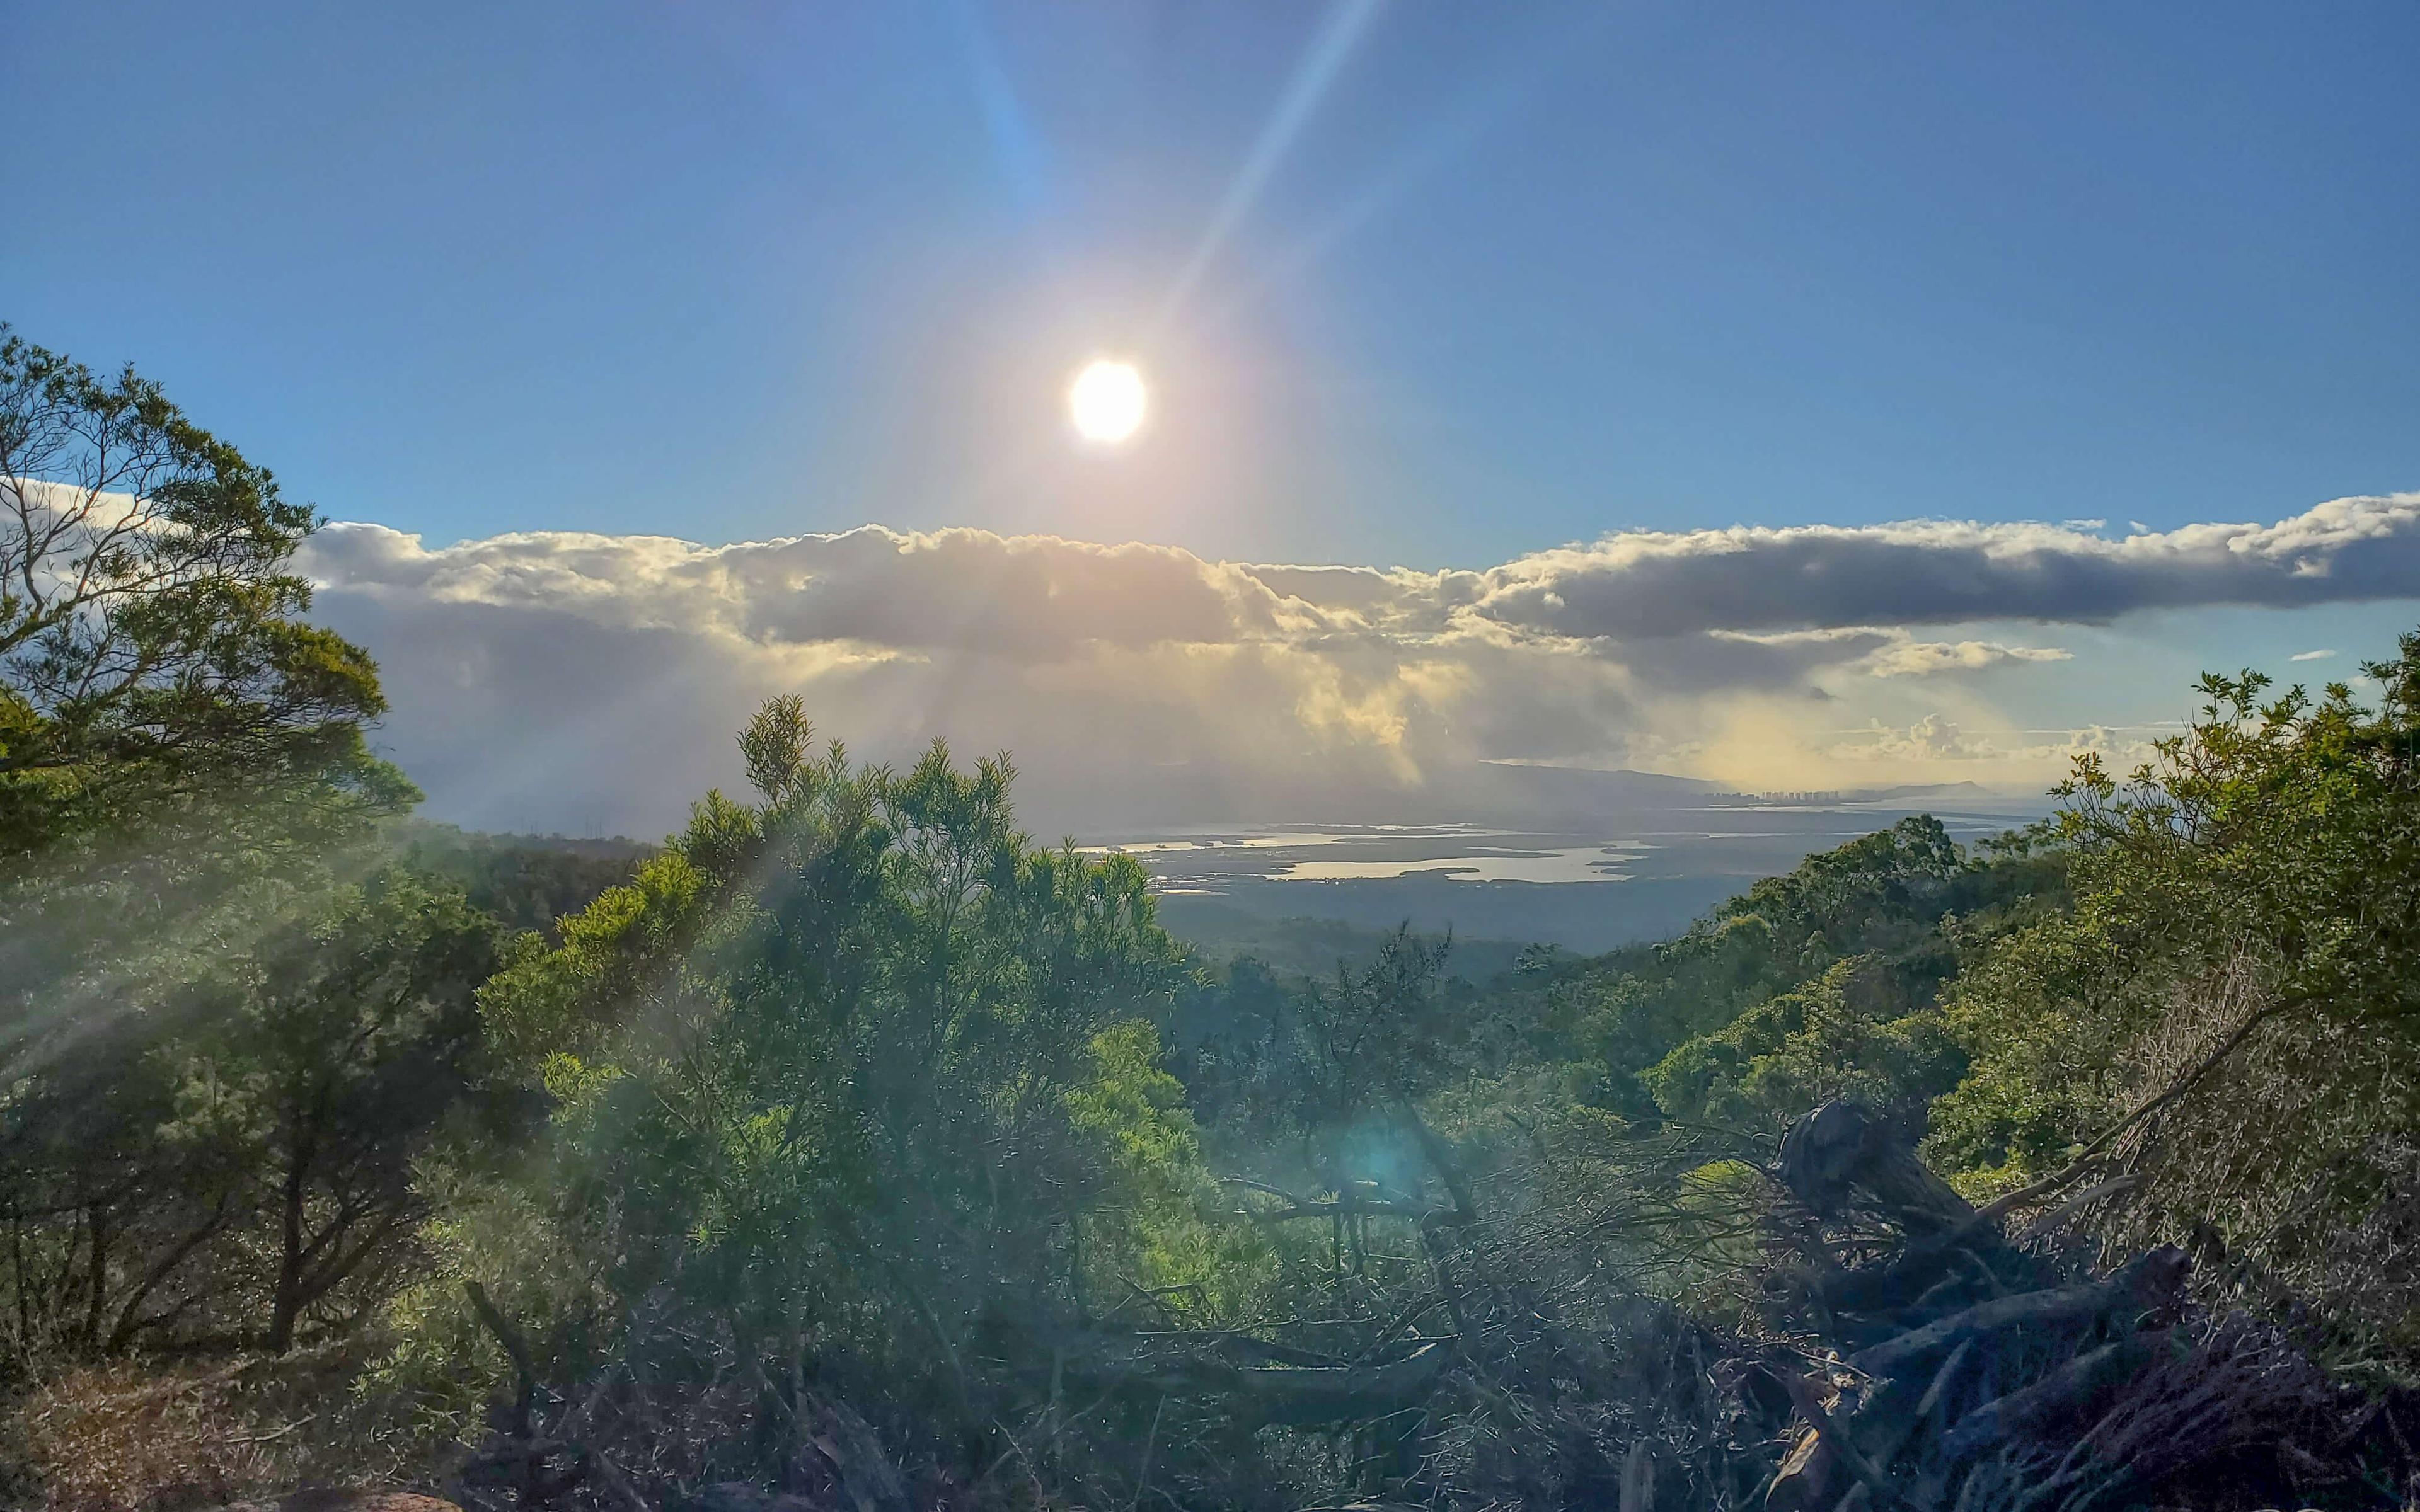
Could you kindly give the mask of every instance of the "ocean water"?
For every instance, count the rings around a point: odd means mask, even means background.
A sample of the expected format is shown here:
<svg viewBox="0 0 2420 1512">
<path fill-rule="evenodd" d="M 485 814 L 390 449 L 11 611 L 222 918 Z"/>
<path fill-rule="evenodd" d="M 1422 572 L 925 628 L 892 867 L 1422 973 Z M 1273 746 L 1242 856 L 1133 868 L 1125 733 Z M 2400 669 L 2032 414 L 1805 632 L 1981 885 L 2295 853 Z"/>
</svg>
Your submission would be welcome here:
<svg viewBox="0 0 2420 1512">
<path fill-rule="evenodd" d="M 1544 943 L 1588 951 L 1676 933 L 1714 904 L 1761 878 L 1789 871 L 1804 857 L 1895 823 L 1915 810 L 1860 804 L 1711 805 L 1619 816 L 1589 830 L 1525 830 L 1459 824 L 1353 825 L 1307 822 L 1216 825 L 1121 837 L 1086 847 L 1093 853 L 1131 855 L 1149 872 L 1172 927 L 1215 916 L 1232 932 L 1238 918 L 1333 919 L 1371 929 L 1404 922 L 1476 938 Z M 1936 814 L 1956 840 L 1970 842 L 2021 825 L 2046 810 L 2041 803 L 2009 803 Z"/>
</svg>

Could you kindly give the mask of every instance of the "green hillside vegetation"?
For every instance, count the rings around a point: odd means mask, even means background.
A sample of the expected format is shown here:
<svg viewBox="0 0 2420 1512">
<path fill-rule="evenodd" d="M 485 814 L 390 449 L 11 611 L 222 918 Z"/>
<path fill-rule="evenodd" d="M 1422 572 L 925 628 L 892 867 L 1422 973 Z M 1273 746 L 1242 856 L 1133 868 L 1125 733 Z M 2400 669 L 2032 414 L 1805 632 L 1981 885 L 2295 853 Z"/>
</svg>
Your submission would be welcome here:
<svg viewBox="0 0 2420 1512">
<path fill-rule="evenodd" d="M 609 887 L 628 883 L 659 847 L 623 840 L 570 839 L 566 837 L 481 834 L 418 818 L 396 824 L 392 841 L 399 866 L 460 890 L 467 902 L 507 930 L 535 930 L 555 938 L 560 918 L 580 911 Z"/>
<path fill-rule="evenodd" d="M 1181 895 L 1158 899 L 1159 919 L 1207 962 L 1223 964 L 1248 958 L 1285 976 L 1326 979 L 1340 962 L 1373 957 L 1390 932 L 1338 919 L 1299 916 L 1272 918 L 1214 898 Z M 1448 973 L 1475 983 L 1485 983 L 1513 971 L 1524 959 L 1540 956 L 1540 949 L 1530 943 L 1457 935 L 1445 964 Z"/>
<path fill-rule="evenodd" d="M 1980 1250 L 1984 1297 L 2055 1283 L 2171 1242 L 2191 1258 L 2192 1307 L 2162 1365 L 2113 1333 L 2095 1369 L 2179 1370 L 2240 1433 L 2175 1473 L 2209 1504 L 2396 1505 L 2413 1463 L 2381 1459 L 2420 1366 L 2420 634 L 2350 687 L 2276 691 L 2252 674 L 2206 679 L 2201 715 L 2133 773 L 2081 763 L 2055 819 L 1972 850 L 1915 817 L 1757 884 L 1671 941 L 1584 960 L 1542 950 L 1458 972 L 1451 944 L 1398 932 L 1311 972 L 1200 959 L 1164 930 L 1137 864 L 1037 845 L 1015 825 L 1013 765 L 935 748 L 906 770 L 859 764 L 777 697 L 737 736 L 751 790 L 705 794 L 661 847 L 547 847 L 410 822 L 415 793 L 362 738 L 382 706 L 369 657 L 309 624 L 291 554 L 317 519 L 132 374 L 107 380 L 11 337 L 0 348 L 0 491 L 14 490 L 0 620 L 0 1365 L 16 1493 L 65 1506 L 202 1505 L 320 1477 L 441 1486 L 480 1506 L 739 1506 L 748 1494 L 862 1506 L 1749 1505 L 1830 1419 L 1797 1396 L 1810 1340 L 1851 1337 L 1843 1279 Z M 1869 1129 L 1857 1160 L 1913 1146 L 1954 1186 L 1858 1213 L 1824 1208 L 1780 1146 L 1792 1127 Z M 2080 1478 L 2064 1469 L 2003 1454 L 1993 1484 L 2113 1508 L 2155 1488 Z M 129 492 L 162 523 L 128 525 L 104 496 Z"/>
</svg>

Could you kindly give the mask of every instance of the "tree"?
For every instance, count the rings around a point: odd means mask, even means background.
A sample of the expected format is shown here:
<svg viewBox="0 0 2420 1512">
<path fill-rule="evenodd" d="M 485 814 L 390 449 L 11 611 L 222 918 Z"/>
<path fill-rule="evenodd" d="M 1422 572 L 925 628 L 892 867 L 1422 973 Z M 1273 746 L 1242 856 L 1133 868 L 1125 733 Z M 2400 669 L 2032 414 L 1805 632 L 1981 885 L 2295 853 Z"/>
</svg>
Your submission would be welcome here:
<svg viewBox="0 0 2420 1512">
<path fill-rule="evenodd" d="M 156 385 L 129 369 L 106 379 L 0 327 L 0 857 L 26 854 L 89 825 L 160 819 L 163 808 L 297 778 L 394 802 L 406 791 L 391 771 L 368 756 L 360 727 L 384 708 L 372 662 L 361 649 L 302 620 L 310 587 L 286 564 L 319 521 L 311 508 L 284 499 L 271 474 L 188 420 Z"/>
<path fill-rule="evenodd" d="M 1716 1081 L 1728 1082 L 1808 1027 L 1802 1010 L 1832 999 L 1793 997 L 1846 959 L 1867 958 L 1857 1002 L 1814 1015 L 1815 1035 L 1928 1011 L 1941 984 L 1956 976 L 1964 954 L 2057 903 L 2060 861 L 2012 852 L 1962 856 L 1939 820 L 1921 814 L 1806 859 L 1789 873 L 1758 881 L 1671 942 L 1621 950 L 1551 985 L 1549 1021 L 1567 1047 L 1601 1067 L 1603 1102 L 1627 1117 L 1712 1117 L 1716 1111 L 1702 1102 Z M 1920 1103 L 1941 1069 L 1921 1027 L 1912 1022 L 1890 1032 L 1900 1072 L 1922 1072 L 1894 1094 Z M 1755 1109 L 1759 1119 L 1803 1111 L 1782 1088 L 1792 1079 L 1814 1086 L 1776 1060 L 1761 1073 L 1781 1102 Z M 1806 1040 L 1783 1057 L 1803 1062 L 1815 1041 Z M 1725 1116 L 1746 1116 L 1747 1104 L 1731 1101 Z"/>
<path fill-rule="evenodd" d="M 22 1349 L 107 1353 L 164 1336 L 242 1338 L 284 1352 L 312 1318 L 339 1326 L 361 1309 L 329 1309 L 341 1297 L 375 1301 L 374 1280 L 403 1257 L 427 1209 L 413 1168 L 451 1118 L 489 1115 L 479 1133 L 501 1136 L 507 1106 L 482 1100 L 486 1053 L 473 995 L 498 959 L 495 925 L 455 894 L 391 872 L 347 888 L 197 971 L 147 1015 L 117 1024 L 42 1075 L 26 1080 L 0 1111 L 0 1147 L 9 1163 L 0 1192 L 10 1226 L 9 1272 L 1 1285 Z"/>
<path fill-rule="evenodd" d="M 905 1363 L 909 1378 L 965 1383 L 964 1353 L 986 1316 L 1063 1321 L 1179 1271 L 1216 1247 L 1191 1221 L 1215 1194 L 1201 1170 L 1180 1088 L 1160 1070 L 1153 1016 L 1186 979 L 1182 951 L 1158 927 L 1139 865 L 1034 847 L 1014 825 L 1005 760 L 962 768 L 938 745 L 907 772 L 852 767 L 837 746 L 817 753 L 796 701 L 774 701 L 740 737 L 758 802 L 708 795 L 667 849 L 564 927 L 559 949 L 524 949 L 481 995 L 499 1051 L 555 1102 L 534 1205 L 550 1209 L 560 1253 L 601 1257 L 599 1286 L 624 1312 L 659 1294 L 778 1359 L 851 1350 Z M 511 1307 L 589 1291 L 532 1274 L 510 1255 L 472 1253 L 462 1262 Z M 618 1325 L 558 1314 L 536 1319 L 562 1350 Z"/>
<path fill-rule="evenodd" d="M 2085 1152 L 2121 1163 L 2140 1183 L 2112 1226 L 2121 1242 L 2162 1231 L 2198 1234 L 2211 1270 L 2271 1300 L 2286 1287 L 2318 1298 L 2341 1321 L 2409 1329 L 2420 1310 L 2420 1211 L 2406 1196 L 2420 1167 L 2420 1089 L 2411 1077 L 2420 1026 L 2420 634 L 2404 636 L 2396 659 L 2366 666 L 2379 701 L 2366 707 L 2346 684 L 2273 695 L 2264 675 L 2205 676 L 2200 716 L 2122 781 L 2093 758 L 2080 763 L 2052 833 L 2071 854 L 2076 912 L 2012 937 L 1950 995 L 1949 1022 L 1975 1059 L 1972 1073 L 1936 1110 L 1935 1149 L 1989 1185 L 2014 1184 Z"/>
<path fill-rule="evenodd" d="M 200 1027 L 181 1054 L 179 1116 L 183 1125 L 222 1132 L 237 1145 L 228 1165 L 248 1173 L 253 1221 L 243 1230 L 266 1250 L 264 1343 L 280 1353 L 290 1348 L 304 1319 L 363 1274 L 391 1264 L 427 1209 L 413 1181 L 413 1163 L 449 1116 L 467 1109 L 483 1085 L 484 1048 L 474 994 L 498 964 L 496 929 L 458 894 L 432 890 L 408 874 L 388 872 L 341 894 L 323 914 L 295 922 L 190 989 L 180 1011 Z"/>
<path fill-rule="evenodd" d="M 1900 1122 L 1920 1126 L 1924 1104 L 1953 1084 L 1963 1066 L 1935 1015 L 1905 1001 L 1891 975 L 1873 957 L 1853 957 L 1836 964 L 1810 983 L 1756 1005 L 1720 1031 L 1692 1039 L 1671 1052 L 1641 1078 L 1665 1113 L 1674 1118 L 1770 1134 L 1823 1103 L 1847 1098 Z"/>
<path fill-rule="evenodd" d="M 194 956 L 271 927 L 296 889 L 313 887 L 376 820 L 402 812 L 418 795 L 396 770 L 369 755 L 362 727 L 383 709 L 374 666 L 362 650 L 302 620 L 310 589 L 287 563 L 318 519 L 310 508 L 284 500 L 269 472 L 197 426 L 131 368 L 110 380 L 0 328 L 0 1055 L 12 1077 L 55 1062 L 187 975 Z"/>
<path fill-rule="evenodd" d="M 1413 1183 L 1424 1162 L 1405 1128 L 1415 1103 L 1435 1089 L 1451 1071 L 1471 1069 L 1476 1014 L 1449 992 L 1443 967 L 1451 950 L 1450 939 L 1424 940 L 1404 925 L 1385 936 L 1370 960 L 1355 968 L 1340 963 L 1332 982 L 1304 981 L 1280 999 L 1280 1012 L 1270 1021 L 1265 1090 L 1270 1134 L 1292 1134 L 1299 1173 L 1339 1191 L 1357 1181 L 1393 1178 L 1399 1185 Z"/>
<path fill-rule="evenodd" d="M 362 728 L 383 709 L 374 665 L 360 649 L 302 620 L 310 587 L 289 565 L 318 517 L 282 496 L 271 475 L 192 422 L 133 370 L 107 378 L 0 329 L 0 1212 L 10 1226 L 9 1290 L 21 1347 L 106 1350 L 208 1311 L 240 1284 L 201 1271 L 236 1263 L 229 1247 L 251 1216 L 245 1166 L 216 1128 L 189 1120 L 181 1069 L 210 1025 L 195 995 L 320 918 L 336 888 L 372 867 L 363 841 L 417 796 L 399 773 L 369 754 Z"/>
</svg>

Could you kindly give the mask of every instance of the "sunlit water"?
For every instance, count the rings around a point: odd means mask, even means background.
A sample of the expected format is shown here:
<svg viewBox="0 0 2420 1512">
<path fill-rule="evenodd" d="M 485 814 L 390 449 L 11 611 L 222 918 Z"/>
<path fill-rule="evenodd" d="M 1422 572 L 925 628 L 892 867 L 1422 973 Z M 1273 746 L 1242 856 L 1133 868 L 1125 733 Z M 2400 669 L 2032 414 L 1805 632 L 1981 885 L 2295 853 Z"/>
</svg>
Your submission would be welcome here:
<svg viewBox="0 0 2420 1512">
<path fill-rule="evenodd" d="M 1798 856 L 1889 825 L 1906 811 L 1852 806 L 1741 806 L 1645 815 L 1636 832 L 1616 834 L 1521 831 L 1466 825 L 1232 825 L 1144 836 L 1087 848 L 1093 853 L 1131 855 L 1152 872 L 1157 891 L 1181 895 L 1217 895 L 1254 884 L 1439 881 L 1553 886 L 1623 883 L 1644 874 L 1670 877 L 1702 872 L 1761 873 L 1785 868 Z M 2010 826 L 2010 814 L 1942 814 L 1953 837 L 1970 841 Z M 1742 848 L 1760 854 L 1758 862 L 1740 856 Z"/>
</svg>

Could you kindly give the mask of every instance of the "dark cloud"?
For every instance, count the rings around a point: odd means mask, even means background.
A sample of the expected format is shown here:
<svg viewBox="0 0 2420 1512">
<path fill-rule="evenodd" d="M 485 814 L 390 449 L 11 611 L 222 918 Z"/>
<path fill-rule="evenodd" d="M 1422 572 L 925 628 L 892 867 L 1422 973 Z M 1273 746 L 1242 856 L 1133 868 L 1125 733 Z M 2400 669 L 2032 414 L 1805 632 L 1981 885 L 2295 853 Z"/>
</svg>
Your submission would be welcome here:
<svg viewBox="0 0 2420 1512">
<path fill-rule="evenodd" d="M 2228 605 L 2282 608 L 2420 594 L 2420 494 L 2337 500 L 2273 525 L 2199 525 L 2113 540 L 2065 526 L 1931 521 L 1862 528 L 1811 527 L 1616 536 L 1590 547 L 1542 553 L 1495 570 L 1475 612 L 1510 626 L 1562 636 L 1641 640 L 1710 630 L 1767 631 L 1814 627 L 1927 625 L 2012 619 L 2097 625 L 2146 609 Z"/>
</svg>

